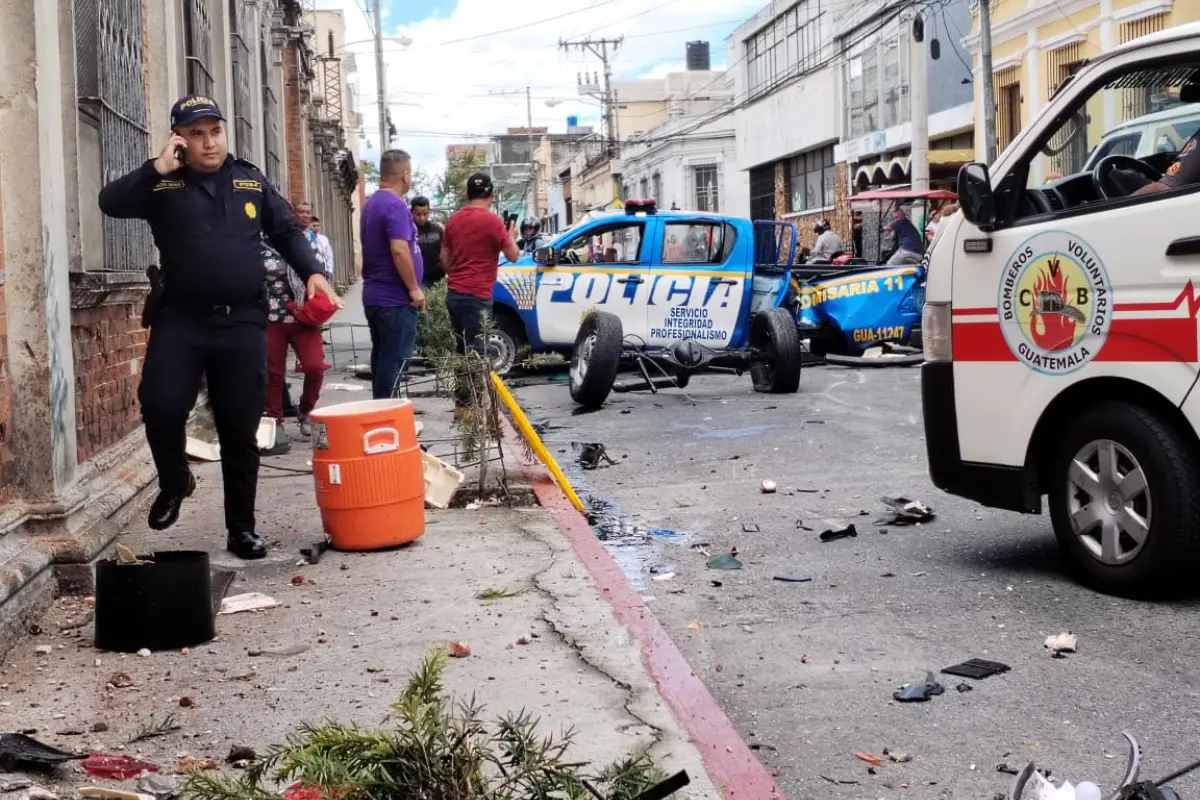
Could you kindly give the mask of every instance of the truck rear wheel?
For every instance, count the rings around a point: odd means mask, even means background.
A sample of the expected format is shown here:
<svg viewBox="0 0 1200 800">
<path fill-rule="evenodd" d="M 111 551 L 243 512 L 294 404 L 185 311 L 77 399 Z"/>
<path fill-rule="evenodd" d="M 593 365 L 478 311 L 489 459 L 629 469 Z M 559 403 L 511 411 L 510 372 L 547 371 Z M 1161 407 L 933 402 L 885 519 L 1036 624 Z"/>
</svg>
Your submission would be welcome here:
<svg viewBox="0 0 1200 800">
<path fill-rule="evenodd" d="M 585 316 L 578 333 L 570 361 L 569 385 L 571 398 L 577 403 L 588 408 L 600 408 L 608 397 L 616 380 L 623 348 L 623 329 L 620 319 L 611 313 L 595 311 Z"/>
<path fill-rule="evenodd" d="M 1071 425 L 1051 460 L 1048 476 L 1050 513 L 1057 540 L 1086 584 L 1102 592 L 1123 596 L 1171 591 L 1193 582 L 1192 571 L 1200 562 L 1200 463 L 1181 435 L 1145 408 L 1119 402 L 1108 402 L 1089 410 Z"/>
<path fill-rule="evenodd" d="M 752 364 L 750 374 L 755 391 L 774 394 L 795 393 L 799 388 L 803 355 L 800 336 L 794 319 L 786 309 L 772 308 L 754 315 L 751 321 L 750 345 L 759 356 Z"/>
</svg>

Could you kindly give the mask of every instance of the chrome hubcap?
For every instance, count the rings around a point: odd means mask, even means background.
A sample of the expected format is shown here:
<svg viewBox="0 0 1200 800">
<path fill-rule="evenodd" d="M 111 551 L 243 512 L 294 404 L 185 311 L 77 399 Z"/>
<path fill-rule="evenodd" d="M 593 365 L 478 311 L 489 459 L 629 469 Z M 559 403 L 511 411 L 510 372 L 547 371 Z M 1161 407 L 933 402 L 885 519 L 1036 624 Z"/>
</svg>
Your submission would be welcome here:
<svg viewBox="0 0 1200 800">
<path fill-rule="evenodd" d="M 597 335 L 593 332 L 579 345 L 573 358 L 570 372 L 571 376 L 572 382 L 578 385 L 582 382 L 587 373 L 589 361 L 592 356 L 597 339 Z"/>
<path fill-rule="evenodd" d="M 489 354 L 492 370 L 502 376 L 507 374 L 515 365 L 516 357 L 516 345 L 510 337 L 502 333 L 493 333 L 489 341 Z"/>
<path fill-rule="evenodd" d="M 1143 469 L 1130 452 L 1120 444 L 1110 440 L 1098 440 L 1089 443 L 1076 454 L 1070 465 L 1067 479 L 1068 511 L 1073 532 L 1091 555 L 1105 565 L 1118 566 L 1131 561 L 1141 552 L 1148 538 L 1152 517 L 1151 496 Z"/>
</svg>

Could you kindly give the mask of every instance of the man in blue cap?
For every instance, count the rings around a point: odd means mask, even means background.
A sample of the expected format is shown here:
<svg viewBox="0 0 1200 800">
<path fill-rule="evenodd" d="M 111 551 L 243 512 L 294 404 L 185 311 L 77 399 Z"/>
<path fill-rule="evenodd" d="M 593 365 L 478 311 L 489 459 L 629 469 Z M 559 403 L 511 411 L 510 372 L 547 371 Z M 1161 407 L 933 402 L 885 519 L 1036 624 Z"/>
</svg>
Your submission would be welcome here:
<svg viewBox="0 0 1200 800">
<path fill-rule="evenodd" d="M 210 97 L 191 95 L 180 99 L 171 110 L 171 132 L 158 157 L 104 187 L 99 196 L 100 210 L 109 217 L 148 221 L 161 259 L 162 293 L 146 317 L 150 333 L 139 392 L 144 425 L 159 477 L 159 493 L 149 512 L 149 526 L 162 531 L 177 522 L 183 500 L 193 493 L 196 485 L 185 452 L 185 424 L 196 403 L 202 380 L 206 383 L 220 443 L 228 550 L 244 559 L 263 558 L 267 546 L 256 530 L 254 511 L 259 463 L 256 433 L 264 410 L 266 379 L 266 326 L 265 269 L 260 247 L 264 236 L 304 281 L 309 298 L 319 293 L 340 305 L 319 261 L 284 200 L 255 165 L 229 155 L 224 116 Z"/>
</svg>

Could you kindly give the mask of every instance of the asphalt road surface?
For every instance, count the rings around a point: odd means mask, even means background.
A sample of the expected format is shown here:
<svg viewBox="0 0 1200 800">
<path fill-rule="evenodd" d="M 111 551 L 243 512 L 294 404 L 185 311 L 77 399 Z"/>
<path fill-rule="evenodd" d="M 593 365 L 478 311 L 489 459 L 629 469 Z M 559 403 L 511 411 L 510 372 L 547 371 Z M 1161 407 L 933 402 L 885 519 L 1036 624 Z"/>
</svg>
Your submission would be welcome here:
<svg viewBox="0 0 1200 800">
<path fill-rule="evenodd" d="M 1010 789 L 1013 777 L 996 769 L 1034 761 L 1058 779 L 1097 781 L 1106 792 L 1115 787 L 1126 762 L 1121 730 L 1129 730 L 1143 742 L 1145 777 L 1157 779 L 1200 757 L 1197 601 L 1155 605 L 1104 597 L 1075 584 L 1059 557 L 1047 518 L 987 510 L 936 491 L 927 477 L 917 369 L 857 370 L 819 366 L 805 371 L 799 395 L 755 395 L 748 377 L 698 376 L 685 393 L 615 395 L 601 412 L 576 415 L 565 384 L 516 381 L 516 395 L 564 467 L 573 461 L 572 442 L 602 442 L 616 465 L 570 473 L 592 502 L 614 504 L 599 528 L 629 576 L 733 721 L 791 798 L 991 798 Z M 923 703 L 897 703 L 892 694 L 902 685 L 973 657 L 1004 662 L 1012 671 L 979 681 L 938 674 L 946 692 Z M 932 505 L 937 518 L 921 527 L 876 526 L 883 496 L 897 493 Z M 1057 660 L 1042 646 L 1046 636 L 1067 631 L 1078 634 L 1078 653 Z M 820 542 L 821 519 L 841 517 L 857 525 L 858 537 Z M 715 556 L 737 548 L 742 570 L 711 570 L 698 545 Z M 855 752 L 883 756 L 884 748 L 911 756 L 905 763 L 887 762 L 872 773 Z M 1200 797 L 1200 772 L 1174 783 L 1184 797 Z M 764 478 L 779 483 L 775 495 L 758 491 Z M 811 578 L 809 582 L 781 582 L 775 576 Z"/>
</svg>

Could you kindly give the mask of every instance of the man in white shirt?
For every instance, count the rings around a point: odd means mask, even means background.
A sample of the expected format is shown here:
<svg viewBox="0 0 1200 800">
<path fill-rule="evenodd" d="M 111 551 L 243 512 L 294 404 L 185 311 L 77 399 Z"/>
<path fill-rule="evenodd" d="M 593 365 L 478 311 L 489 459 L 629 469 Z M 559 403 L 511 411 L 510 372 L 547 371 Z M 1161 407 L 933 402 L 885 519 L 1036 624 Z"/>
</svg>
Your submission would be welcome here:
<svg viewBox="0 0 1200 800">
<path fill-rule="evenodd" d="M 322 232 L 321 220 L 313 215 L 310 225 L 310 230 L 315 234 L 317 243 L 316 249 L 318 257 L 324 266 L 327 278 L 332 280 L 334 271 L 334 257 L 330 241 Z"/>
</svg>

